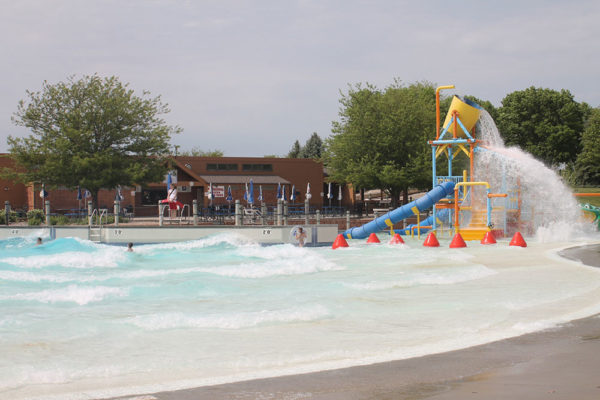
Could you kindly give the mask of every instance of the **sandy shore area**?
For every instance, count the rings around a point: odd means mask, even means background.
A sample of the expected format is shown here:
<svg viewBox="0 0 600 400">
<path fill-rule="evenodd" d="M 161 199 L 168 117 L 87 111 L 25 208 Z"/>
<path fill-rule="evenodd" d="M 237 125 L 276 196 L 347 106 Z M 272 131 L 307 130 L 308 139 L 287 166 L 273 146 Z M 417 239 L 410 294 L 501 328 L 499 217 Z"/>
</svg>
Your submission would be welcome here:
<svg viewBox="0 0 600 400">
<path fill-rule="evenodd" d="M 326 400 L 387 400 L 406 399 L 415 400 L 428 399 L 443 400 L 484 399 L 488 400 L 525 399 L 595 400 L 600 399 L 600 315 L 570 322 L 556 328 L 460 350 L 411 359 L 313 373 L 263 379 L 154 394 L 122 397 L 121 399 L 150 400 L 249 400 L 253 399 L 268 400 L 273 399 L 290 400 L 303 399 Z M 562 255 L 600 268 L 600 244 L 563 250 Z"/>
</svg>

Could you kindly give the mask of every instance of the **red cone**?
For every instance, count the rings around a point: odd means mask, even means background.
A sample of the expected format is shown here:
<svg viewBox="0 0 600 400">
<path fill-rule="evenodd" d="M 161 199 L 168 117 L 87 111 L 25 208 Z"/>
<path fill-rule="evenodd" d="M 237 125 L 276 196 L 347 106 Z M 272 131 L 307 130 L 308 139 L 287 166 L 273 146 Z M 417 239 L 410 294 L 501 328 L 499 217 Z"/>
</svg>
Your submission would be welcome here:
<svg viewBox="0 0 600 400">
<path fill-rule="evenodd" d="M 423 246 L 430 247 L 439 247 L 439 243 L 434 232 L 430 232 L 426 238 L 423 244 Z"/>
<path fill-rule="evenodd" d="M 510 246 L 514 246 L 527 247 L 527 245 L 520 232 L 516 232 L 513 237 L 509 245 Z"/>
<path fill-rule="evenodd" d="M 400 234 L 396 233 L 391 239 L 389 243 L 390 244 L 403 244 L 405 243 Z"/>
<path fill-rule="evenodd" d="M 368 238 L 367 241 L 367 243 L 380 243 L 380 241 L 375 233 L 371 233 Z"/>
<path fill-rule="evenodd" d="M 332 246 L 332 249 L 336 249 L 340 247 L 349 247 L 347 242 L 344 237 L 343 234 L 338 234 Z"/>
<path fill-rule="evenodd" d="M 485 233 L 485 235 L 481 241 L 481 244 L 487 245 L 488 244 L 495 244 L 497 243 L 494 235 L 492 231 L 489 231 Z"/>
<path fill-rule="evenodd" d="M 467 247 L 467 246 L 464 240 L 460 234 L 461 233 L 456 233 L 451 242 L 449 246 L 451 248 L 460 248 Z"/>
</svg>

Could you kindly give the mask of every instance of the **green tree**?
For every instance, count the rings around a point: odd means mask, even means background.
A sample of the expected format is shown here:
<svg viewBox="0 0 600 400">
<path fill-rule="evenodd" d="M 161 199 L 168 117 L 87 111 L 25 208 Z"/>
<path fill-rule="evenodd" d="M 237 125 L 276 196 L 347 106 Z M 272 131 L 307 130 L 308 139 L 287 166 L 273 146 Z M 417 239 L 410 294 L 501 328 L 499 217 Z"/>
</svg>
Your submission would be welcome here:
<svg viewBox="0 0 600 400">
<path fill-rule="evenodd" d="M 160 115 L 169 112 L 168 106 L 160 101 L 160 97 L 149 97 L 149 93 L 144 91 L 142 96 L 136 96 L 133 91 L 115 77 L 102 78 L 94 74 L 77 80 L 73 77 L 56 84 L 43 83 L 42 91 L 36 92 L 27 91 L 27 101 L 20 101 L 12 119 L 15 124 L 29 128 L 33 134 L 24 138 L 8 137 L 9 152 L 19 168 L 11 176 L 22 183 L 43 182 L 49 187 L 65 186 L 72 189 L 79 186 L 90 190 L 96 203 L 99 189 L 112 189 L 120 185 L 129 186 L 162 180 L 167 169 L 166 160 L 171 135 L 180 132 L 180 128 L 168 126 Z"/>
<path fill-rule="evenodd" d="M 299 158 L 300 152 L 301 152 L 301 148 L 300 144 L 298 140 L 296 140 L 293 145 L 290 151 L 287 156 L 287 158 Z"/>
<path fill-rule="evenodd" d="M 507 145 L 517 145 L 550 165 L 573 162 L 576 158 L 581 149 L 580 140 L 589 107 L 585 104 L 577 103 L 570 92 L 564 89 L 560 91 L 531 87 L 524 90 L 510 93 L 502 101 L 502 107 L 498 110 L 497 125 Z"/>
<path fill-rule="evenodd" d="M 600 186 L 600 109 L 596 108 L 591 111 L 590 117 L 587 122 L 582 138 L 582 151 L 578 156 L 575 163 L 575 179 L 578 184 Z"/>
<path fill-rule="evenodd" d="M 305 158 L 320 159 L 322 155 L 323 144 L 322 140 L 316 132 L 314 132 L 302 148 L 299 154 L 299 158 Z"/>
<path fill-rule="evenodd" d="M 339 182 L 350 182 L 358 189 L 380 188 L 388 191 L 395 206 L 401 193 L 407 200 L 409 188 L 428 188 L 431 183 L 431 151 L 427 141 L 435 133 L 435 87 L 429 83 L 417 83 L 407 86 L 397 80 L 383 91 L 369 84 L 350 86 L 347 93 L 342 93 L 340 113 L 340 121 L 333 121 L 332 136 L 326 140 L 324 157 L 326 164 L 330 169 L 330 179 Z"/>
<path fill-rule="evenodd" d="M 183 156 L 207 157 L 224 157 L 224 152 L 221 150 L 216 149 L 214 150 L 209 150 L 205 151 L 201 149 L 198 147 L 194 147 L 190 150 L 185 150 L 177 154 Z"/>
</svg>

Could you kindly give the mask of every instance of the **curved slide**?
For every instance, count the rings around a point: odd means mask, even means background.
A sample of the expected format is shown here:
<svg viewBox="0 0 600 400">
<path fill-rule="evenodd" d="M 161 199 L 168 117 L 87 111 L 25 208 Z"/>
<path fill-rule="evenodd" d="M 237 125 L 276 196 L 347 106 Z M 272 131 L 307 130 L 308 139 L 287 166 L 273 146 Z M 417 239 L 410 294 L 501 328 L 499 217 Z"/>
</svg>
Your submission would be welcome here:
<svg viewBox="0 0 600 400">
<path fill-rule="evenodd" d="M 454 182 L 445 182 L 436 186 L 430 191 L 422 197 L 416 200 L 387 213 L 382 216 L 377 218 L 370 222 L 359 227 L 350 228 L 343 233 L 344 237 L 348 239 L 361 239 L 366 238 L 372 233 L 378 232 L 387 228 L 393 227 L 394 224 L 406 218 L 414 215 L 431 207 L 437 202 L 448 195 L 452 194 L 455 186 Z M 423 227 L 426 221 L 430 221 L 429 226 L 432 221 L 432 217 L 420 222 Z"/>
</svg>

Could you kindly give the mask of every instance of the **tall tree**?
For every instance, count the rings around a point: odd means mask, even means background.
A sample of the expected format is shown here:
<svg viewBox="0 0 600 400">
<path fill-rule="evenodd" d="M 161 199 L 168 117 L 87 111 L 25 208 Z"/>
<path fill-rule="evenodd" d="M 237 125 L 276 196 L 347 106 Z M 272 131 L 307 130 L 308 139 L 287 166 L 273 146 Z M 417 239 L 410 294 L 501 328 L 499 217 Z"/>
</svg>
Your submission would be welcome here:
<svg viewBox="0 0 600 400">
<path fill-rule="evenodd" d="M 33 134 L 24 138 L 8 137 L 9 150 L 19 169 L 12 176 L 23 183 L 44 182 L 48 187 L 65 186 L 72 189 L 78 186 L 89 189 L 96 203 L 99 189 L 112 189 L 120 185 L 128 186 L 162 180 L 167 169 L 165 159 L 169 151 L 170 135 L 180 132 L 180 128 L 168 126 L 160 115 L 170 112 L 168 106 L 160 101 L 160 97 L 149 97 L 148 91 L 138 96 L 116 77 L 102 78 L 96 75 L 76 79 L 70 76 L 66 81 L 55 84 L 43 83 L 42 90 L 37 92 L 27 91 L 27 100 L 20 101 L 12 120 L 17 125 L 29 128 Z"/>
<path fill-rule="evenodd" d="M 350 182 L 357 188 L 384 188 L 390 195 L 395 206 L 400 194 L 404 194 L 404 198 L 408 199 L 408 189 L 412 187 L 419 188 L 429 187 L 431 180 L 431 151 L 426 141 L 433 136 L 435 123 L 435 87 L 429 83 L 417 83 L 407 86 L 397 81 L 382 91 L 369 84 L 351 86 L 341 99 L 340 120 L 333 123 L 332 136 L 326 140 L 325 161 L 331 171 L 330 178 L 335 181 Z"/>
<path fill-rule="evenodd" d="M 293 145 L 290 151 L 287 156 L 287 158 L 299 158 L 300 156 L 301 148 L 300 144 L 298 140 L 296 140 Z"/>
<path fill-rule="evenodd" d="M 564 89 L 560 91 L 531 87 L 524 90 L 510 93 L 502 101 L 502 106 L 498 111 L 497 125 L 507 145 L 517 145 L 550 165 L 573 162 L 576 158 L 581 149 L 580 140 L 589 107 L 585 104 L 577 103 L 570 92 Z"/>
<path fill-rule="evenodd" d="M 582 136 L 582 150 L 575 163 L 575 179 L 579 184 L 600 186 L 600 109 L 596 108 L 591 111 L 590 117 L 586 123 L 586 127 Z"/>
<path fill-rule="evenodd" d="M 311 136 L 304 145 L 299 153 L 299 158 L 305 158 L 320 159 L 322 155 L 323 141 L 315 131 Z"/>
</svg>

